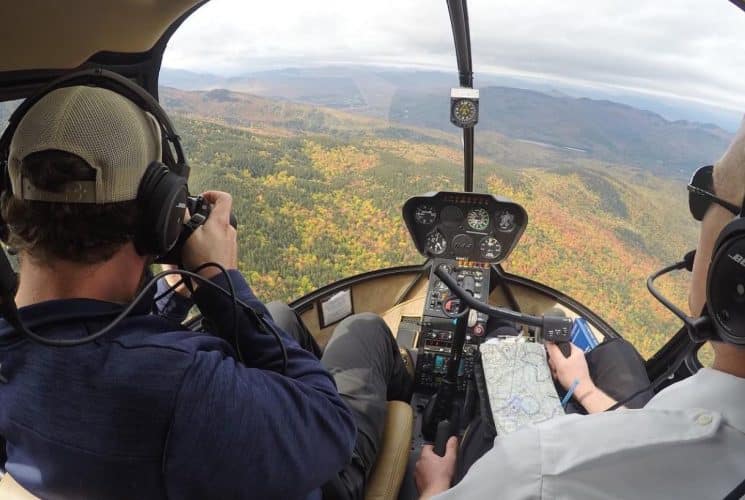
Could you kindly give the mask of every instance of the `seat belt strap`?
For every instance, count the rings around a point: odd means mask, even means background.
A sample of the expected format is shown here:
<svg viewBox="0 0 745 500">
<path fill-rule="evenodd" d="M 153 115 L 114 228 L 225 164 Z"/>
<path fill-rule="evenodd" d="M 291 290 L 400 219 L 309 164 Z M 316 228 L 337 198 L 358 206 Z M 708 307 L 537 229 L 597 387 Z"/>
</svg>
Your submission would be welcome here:
<svg viewBox="0 0 745 500">
<path fill-rule="evenodd" d="M 742 499 L 745 495 L 745 479 L 728 494 L 726 496 L 723 500 L 738 500 Z"/>
</svg>

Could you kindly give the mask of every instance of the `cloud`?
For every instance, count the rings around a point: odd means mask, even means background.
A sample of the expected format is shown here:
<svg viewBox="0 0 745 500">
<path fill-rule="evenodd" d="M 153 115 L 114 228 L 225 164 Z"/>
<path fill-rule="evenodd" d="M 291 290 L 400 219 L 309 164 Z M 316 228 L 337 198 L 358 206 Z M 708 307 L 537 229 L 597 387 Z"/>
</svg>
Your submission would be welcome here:
<svg viewBox="0 0 745 500">
<path fill-rule="evenodd" d="M 664 95 L 672 95 L 729 108 L 745 110 L 745 92 L 742 87 L 745 74 L 745 14 L 726 0 L 678 0 L 671 2 L 604 0 L 499 0 L 472 0 L 468 1 L 475 73 L 500 72 L 565 80 L 588 85 L 637 90 Z M 164 66 L 198 71 L 237 74 L 273 67 L 335 63 L 382 63 L 454 69 L 455 58 L 446 4 L 441 0 L 368 1 L 350 0 L 247 2 L 243 0 L 213 0 L 190 17 L 174 36 L 166 52 Z"/>
</svg>

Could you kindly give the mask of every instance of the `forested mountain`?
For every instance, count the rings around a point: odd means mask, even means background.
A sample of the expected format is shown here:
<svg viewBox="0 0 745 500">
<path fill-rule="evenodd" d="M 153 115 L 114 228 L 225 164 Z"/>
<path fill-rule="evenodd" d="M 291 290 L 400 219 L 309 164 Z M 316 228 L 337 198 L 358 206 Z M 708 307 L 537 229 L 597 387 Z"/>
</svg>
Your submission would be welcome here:
<svg viewBox="0 0 745 500">
<path fill-rule="evenodd" d="M 288 68 L 254 72 L 229 77 L 212 74 L 162 67 L 160 78 L 161 85 L 187 90 L 208 90 L 220 88 L 313 104 L 324 104 L 339 109 L 363 111 L 373 116 L 384 117 L 388 115 L 391 97 L 399 89 L 414 90 L 419 93 L 447 96 L 450 88 L 457 83 L 456 75 L 451 71 L 372 66 L 336 65 L 316 67 Z M 474 83 L 477 88 L 504 87 L 529 90 L 560 97 L 585 97 L 602 101 L 610 101 L 653 112 L 670 121 L 683 120 L 705 124 L 711 123 L 731 132 L 737 130 L 742 118 L 742 110 L 720 108 L 670 95 L 655 95 L 629 90 L 575 85 L 565 81 L 529 78 L 512 75 L 483 73 L 477 70 Z M 330 94 L 329 87 L 343 82 L 344 89 L 351 89 L 345 94 Z"/>
<path fill-rule="evenodd" d="M 577 98 L 570 94 L 536 85 L 528 86 L 529 90 L 509 86 L 527 84 L 523 81 L 482 75 L 477 83 L 481 90 L 481 108 L 478 132 L 496 133 L 515 140 L 531 141 L 544 147 L 571 150 L 577 156 L 632 165 L 661 174 L 682 177 L 701 164 L 714 161 L 727 146 L 731 133 L 711 124 L 665 119 L 660 114 L 604 99 Z M 443 130 L 454 136 L 456 132 L 449 122 L 449 90 L 455 83 L 451 74 L 434 71 L 407 71 L 381 68 L 347 67 L 325 67 L 321 68 L 288 68 L 229 78 L 170 70 L 164 70 L 163 83 L 185 89 L 223 88 L 255 95 L 332 108 L 388 120 L 392 123 Z M 652 99 L 635 98 L 628 101 L 651 109 L 670 110 L 672 105 L 656 105 Z M 476 141 L 483 153 L 490 154 L 487 141 Z M 680 111 L 677 116 L 697 115 L 706 118 L 706 114 Z M 730 112 L 725 122 L 729 125 L 736 121 Z"/>
<path fill-rule="evenodd" d="M 384 121 L 340 111 L 224 91 L 190 92 L 163 89 L 160 96 L 173 115 L 192 162 L 192 189 L 223 189 L 233 193 L 240 226 L 240 266 L 262 299 L 291 300 L 338 279 L 374 269 L 423 261 L 410 241 L 400 216 L 402 203 L 410 196 L 433 190 L 460 190 L 462 186 L 462 154 L 458 139 L 442 131 L 393 125 Z M 493 140 L 491 156 L 480 155 L 476 160 L 477 190 L 510 197 L 526 207 L 531 222 L 515 252 L 504 264 L 507 270 L 551 285 L 590 306 L 649 356 L 679 326 L 648 294 L 643 283 L 651 271 L 680 256 L 695 243 L 695 230 L 687 212 L 684 182 L 616 163 L 601 162 L 558 150 L 510 140 L 498 134 L 478 134 Z M 663 288 L 682 305 L 685 299 L 685 280 L 670 279 Z"/>
<path fill-rule="evenodd" d="M 533 91 L 503 87 L 489 87 L 481 89 L 479 130 L 495 131 L 508 137 L 539 143 L 547 147 L 562 148 L 591 158 L 633 165 L 659 173 L 686 175 L 697 166 L 713 162 L 727 147 L 731 134 L 713 125 L 705 125 L 683 121 L 670 122 L 656 114 L 613 102 L 551 95 Z M 442 97 L 401 91 L 394 96 L 390 119 L 395 122 L 442 129 L 450 128 L 448 100 Z"/>
</svg>

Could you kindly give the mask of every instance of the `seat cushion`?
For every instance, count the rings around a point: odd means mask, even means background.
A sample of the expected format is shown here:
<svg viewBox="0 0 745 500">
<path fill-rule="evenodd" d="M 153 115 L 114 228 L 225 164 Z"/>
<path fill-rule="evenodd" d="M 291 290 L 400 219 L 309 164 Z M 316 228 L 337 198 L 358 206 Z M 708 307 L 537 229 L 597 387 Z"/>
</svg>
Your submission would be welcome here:
<svg viewBox="0 0 745 500">
<path fill-rule="evenodd" d="M 10 475 L 6 473 L 0 479 L 0 499 L 5 500 L 38 500 L 38 498 L 31 494 L 15 481 Z"/>
<path fill-rule="evenodd" d="M 368 482 L 365 496 L 366 500 L 396 500 L 400 487 L 406 471 L 411 444 L 413 421 L 413 410 L 409 404 L 399 401 L 389 401 L 387 407 L 386 420 L 383 434 L 382 445 Z"/>
</svg>

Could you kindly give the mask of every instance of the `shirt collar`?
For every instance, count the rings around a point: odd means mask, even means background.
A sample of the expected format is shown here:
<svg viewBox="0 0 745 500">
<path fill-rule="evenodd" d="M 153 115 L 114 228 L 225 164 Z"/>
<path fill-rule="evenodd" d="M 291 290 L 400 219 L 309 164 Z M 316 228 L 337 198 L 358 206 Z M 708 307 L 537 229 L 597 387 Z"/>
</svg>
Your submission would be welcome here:
<svg viewBox="0 0 745 500">
<path fill-rule="evenodd" d="M 112 318 L 123 311 L 126 305 L 91 299 L 74 299 L 54 300 L 42 302 L 20 308 L 19 313 L 21 320 L 25 326 L 31 329 L 62 323 L 73 320 L 82 321 Z M 16 340 L 18 334 L 15 330 L 4 318 L 0 317 L 0 343 L 4 340 Z M 152 303 L 151 297 L 145 297 L 135 307 L 129 316 L 149 314 Z"/>
</svg>

